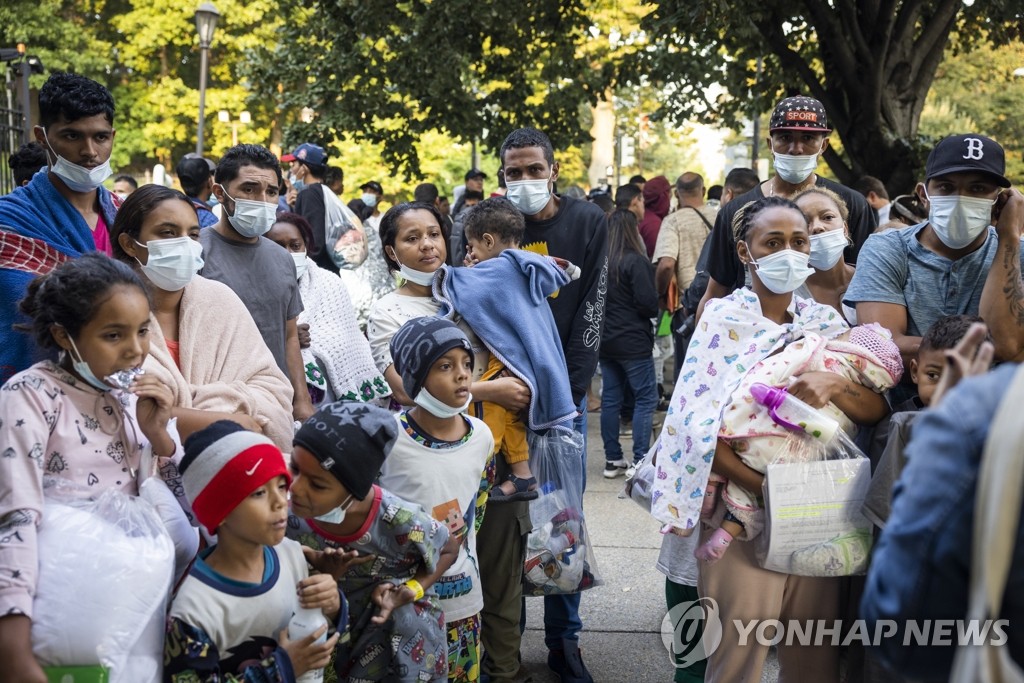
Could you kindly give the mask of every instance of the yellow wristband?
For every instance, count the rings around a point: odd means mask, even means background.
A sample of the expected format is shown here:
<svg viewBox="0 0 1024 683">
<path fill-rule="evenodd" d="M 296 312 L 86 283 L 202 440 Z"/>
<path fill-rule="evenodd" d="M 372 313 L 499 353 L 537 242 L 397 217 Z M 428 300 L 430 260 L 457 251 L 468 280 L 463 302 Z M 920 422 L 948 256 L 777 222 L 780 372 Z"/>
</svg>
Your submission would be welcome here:
<svg viewBox="0 0 1024 683">
<path fill-rule="evenodd" d="M 410 579 L 403 584 L 409 588 L 413 591 L 414 595 L 413 602 L 423 598 L 425 592 L 423 587 L 416 579 Z"/>
</svg>

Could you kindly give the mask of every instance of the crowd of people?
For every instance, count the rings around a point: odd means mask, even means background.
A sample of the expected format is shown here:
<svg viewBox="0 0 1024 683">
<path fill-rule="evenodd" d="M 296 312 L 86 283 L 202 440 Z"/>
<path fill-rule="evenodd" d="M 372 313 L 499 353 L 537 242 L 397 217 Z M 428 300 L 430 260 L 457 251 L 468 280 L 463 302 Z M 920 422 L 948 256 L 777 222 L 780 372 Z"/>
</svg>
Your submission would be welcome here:
<svg viewBox="0 0 1024 683">
<path fill-rule="evenodd" d="M 40 90 L 36 140 L 10 158 L 19 188 L 0 199 L 0 657 L 0 681 L 45 682 L 44 666 L 103 664 L 47 660 L 49 641 L 83 637 L 35 627 L 60 617 L 35 610 L 47 581 L 45 555 L 63 532 L 52 505 L 116 495 L 152 507 L 174 549 L 174 585 L 154 583 L 163 637 L 110 681 L 309 681 L 330 665 L 339 681 L 522 681 L 523 583 L 532 505 L 553 485 L 531 469 L 533 439 L 560 430 L 582 440 L 579 481 L 559 482 L 580 498 L 586 486 L 588 413 L 599 412 L 605 478 L 652 476 L 650 512 L 665 534 L 656 568 L 665 575 L 666 609 L 713 598 L 723 621 L 965 618 L 971 569 L 970 521 L 981 452 L 1000 400 L 1014 382 L 1012 362 L 1024 355 L 1023 197 L 1006 179 L 1003 147 L 981 134 L 951 135 L 934 145 L 916 192 L 889 200 L 884 184 L 867 176 L 850 188 L 825 178 L 817 170 L 831 132 L 823 105 L 808 96 L 787 97 L 775 107 L 768 130 L 775 171 L 767 180 L 739 167 L 710 189 L 699 173 L 631 179 L 613 192 L 558 192 L 559 164 L 548 136 L 532 127 L 509 132 L 501 146 L 498 185 L 487 197 L 485 172 L 469 169 L 452 205 L 431 182 L 382 212 L 385 188 L 372 178 L 345 204 L 343 172 L 317 143 L 305 142 L 279 158 L 262 145 L 234 145 L 217 162 L 189 153 L 175 167 L 180 190 L 111 174 L 116 104 L 104 86 L 76 74 L 54 73 Z M 785 435 L 751 399 L 755 382 L 780 388 L 836 422 L 870 459 L 873 478 L 864 513 L 881 529 L 867 578 L 806 576 L 764 569 L 752 539 L 764 532 L 764 474 Z M 942 680 L 956 648 L 913 651 L 894 638 L 871 650 L 779 642 L 780 681 L 839 682 L 842 658 L 847 681 Z M 581 584 L 543 596 L 547 664 L 562 682 L 593 681 L 581 655 Z M 703 662 L 678 657 L 674 681 L 760 681 L 768 645 L 739 642 L 728 634 Z M 1024 636 L 1011 632 L 1010 654 L 1024 662 Z M 1014 596 L 1002 608 L 1010 623 L 1021 611 Z"/>
</svg>

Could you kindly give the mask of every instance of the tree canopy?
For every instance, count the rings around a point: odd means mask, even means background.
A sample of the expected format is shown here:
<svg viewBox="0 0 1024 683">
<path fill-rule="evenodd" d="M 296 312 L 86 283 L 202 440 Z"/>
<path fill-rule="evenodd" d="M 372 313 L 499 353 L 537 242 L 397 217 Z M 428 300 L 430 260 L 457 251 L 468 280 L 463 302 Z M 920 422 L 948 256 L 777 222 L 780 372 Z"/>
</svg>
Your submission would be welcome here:
<svg viewBox="0 0 1024 683">
<path fill-rule="evenodd" d="M 992 0 L 968 4 L 960 0 L 739 0 L 694 3 L 688 0 L 658 0 L 656 9 L 642 21 L 652 45 L 635 55 L 633 72 L 655 81 L 668 92 L 661 114 L 677 120 L 698 119 L 735 126 L 740 119 L 769 111 L 777 100 L 792 94 L 807 94 L 821 100 L 845 154 L 829 149 L 824 158 L 840 181 L 848 184 L 864 173 L 879 177 L 893 190 L 912 188 L 929 144 L 918 137 L 918 124 L 930 87 L 944 55 L 952 31 L 957 30 L 954 52 L 970 50 L 985 41 L 999 46 L 1020 38 L 1023 15 L 1020 0 Z"/>
</svg>

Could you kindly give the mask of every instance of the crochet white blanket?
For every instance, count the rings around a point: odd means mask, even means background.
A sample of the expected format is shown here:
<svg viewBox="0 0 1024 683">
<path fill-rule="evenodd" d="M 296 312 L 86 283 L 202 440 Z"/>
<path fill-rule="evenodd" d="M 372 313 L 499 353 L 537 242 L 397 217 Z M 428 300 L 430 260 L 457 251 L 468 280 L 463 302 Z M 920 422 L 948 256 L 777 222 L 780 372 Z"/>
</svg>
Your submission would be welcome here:
<svg viewBox="0 0 1024 683">
<path fill-rule="evenodd" d="M 341 399 L 369 401 L 386 399 L 391 393 L 390 388 L 375 366 L 368 341 L 360 331 L 355 311 L 349 294 L 341 278 L 317 265 L 307 257 L 307 270 L 299 280 L 299 289 L 304 308 L 297 322 L 310 324 L 311 345 L 301 351 L 307 384 L 322 390 L 328 383 L 336 400 Z M 326 372 L 326 377 L 321 376 L 320 367 Z"/>
</svg>

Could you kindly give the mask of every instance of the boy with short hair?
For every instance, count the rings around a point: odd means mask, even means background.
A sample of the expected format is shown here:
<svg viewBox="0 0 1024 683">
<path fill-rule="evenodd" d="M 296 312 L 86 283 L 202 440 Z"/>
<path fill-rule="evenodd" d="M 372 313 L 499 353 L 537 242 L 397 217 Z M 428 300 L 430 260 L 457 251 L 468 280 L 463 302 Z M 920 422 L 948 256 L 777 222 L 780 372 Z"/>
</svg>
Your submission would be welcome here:
<svg viewBox="0 0 1024 683">
<path fill-rule="evenodd" d="M 262 680 L 278 683 L 291 683 L 306 672 L 327 666 L 339 633 L 321 643 L 316 642 L 326 631 L 326 625 L 301 640 L 288 641 L 285 630 L 296 608 L 321 608 L 330 622 L 336 615 L 343 631 L 348 619 L 345 603 L 333 578 L 325 574 L 309 577 L 303 551 L 297 542 L 285 538 L 288 518 L 288 489 L 292 479 L 280 450 L 266 437 L 246 430 L 232 421 L 219 421 L 192 435 L 184 444 L 185 454 L 179 466 L 185 493 L 199 522 L 212 534 L 217 533 L 217 544 L 201 552 L 172 602 L 165 645 L 164 682 Z"/>
<path fill-rule="evenodd" d="M 923 336 L 915 358 L 910 361 L 909 374 L 918 391 L 918 395 L 894 407 L 893 412 L 875 427 L 868 453 L 872 463 L 873 476 L 864 507 L 864 513 L 878 528 L 883 528 L 890 512 L 892 486 L 898 478 L 906 462 L 904 453 L 911 436 L 911 425 L 921 410 L 931 405 L 933 395 L 948 365 L 945 352 L 954 349 L 974 323 L 984 323 L 980 317 L 960 314 L 939 318 Z M 992 342 L 990 333 L 985 340 Z"/>
<path fill-rule="evenodd" d="M 446 621 L 449 683 L 469 683 L 479 680 L 481 611 L 483 598 L 476 548 L 476 525 L 483 508 L 478 508 L 478 491 L 487 484 L 487 469 L 494 450 L 494 441 L 485 423 L 463 414 L 470 402 L 474 359 L 472 347 L 464 332 L 449 320 L 436 317 L 421 317 L 407 321 L 391 339 L 391 353 L 407 394 L 417 405 L 396 415 L 398 438 L 381 469 L 380 486 L 408 501 L 419 504 L 438 521 L 446 525 L 452 537 L 459 539 L 457 559 L 434 584 Z"/>
</svg>

